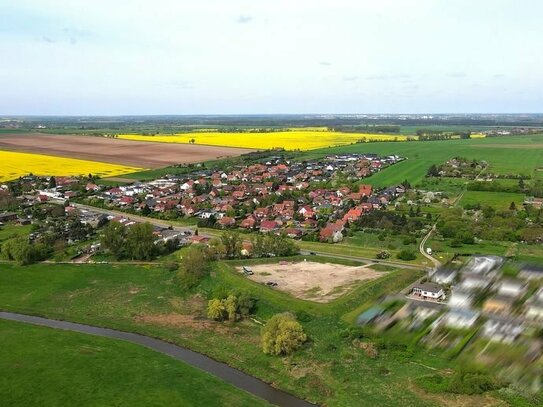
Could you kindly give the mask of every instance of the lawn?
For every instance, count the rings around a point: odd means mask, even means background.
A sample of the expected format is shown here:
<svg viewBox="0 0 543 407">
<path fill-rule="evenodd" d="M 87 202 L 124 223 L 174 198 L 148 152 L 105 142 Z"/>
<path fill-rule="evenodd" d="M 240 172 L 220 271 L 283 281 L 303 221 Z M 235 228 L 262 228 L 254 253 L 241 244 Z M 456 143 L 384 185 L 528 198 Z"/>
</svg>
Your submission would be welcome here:
<svg viewBox="0 0 543 407">
<path fill-rule="evenodd" d="M 466 191 L 459 202 L 459 206 L 471 205 L 472 206 L 478 204 L 482 206 L 491 206 L 498 210 L 508 210 L 512 202 L 514 202 L 517 208 L 521 208 L 525 197 L 525 194 L 498 192 L 476 191 Z"/>
<path fill-rule="evenodd" d="M 429 167 L 433 164 L 440 164 L 456 156 L 472 159 L 486 160 L 490 165 L 486 173 L 509 174 L 521 174 L 529 176 L 533 176 L 543 161 L 543 135 L 532 135 L 530 136 L 516 136 L 460 140 L 454 140 L 423 142 L 380 142 L 364 143 L 319 150 L 315 150 L 305 153 L 303 157 L 308 159 L 335 153 L 376 153 L 382 155 L 396 154 L 409 158 L 404 161 L 389 167 L 363 181 L 376 186 L 387 186 L 401 183 L 406 179 L 413 184 L 419 184 L 424 178 Z"/>
<path fill-rule="evenodd" d="M 393 239 L 381 242 L 376 238 L 367 239 L 356 236 L 352 238 L 347 238 L 344 242 L 336 244 L 323 243 L 319 242 L 302 241 L 296 242 L 301 250 L 311 251 L 333 255 L 357 257 L 372 259 L 376 259 L 377 254 L 385 249 L 392 255 L 388 260 L 397 263 L 401 263 L 419 265 L 425 265 L 427 262 L 425 257 L 420 254 L 416 245 L 411 245 L 405 246 L 399 242 L 396 244 L 396 239 Z M 404 261 L 396 258 L 396 254 L 400 252 L 403 248 L 411 248 L 417 257 L 412 261 Z M 363 242 L 370 242 L 367 245 Z"/>
<path fill-rule="evenodd" d="M 144 347 L 127 342 L 10 321 L 0 320 L 0 349 L 0 368 L 3 372 L 0 381 L 0 397 L 4 406 L 28 406 L 32 405 L 47 406 L 149 406 L 153 405 L 212 406 L 232 405 L 241 406 L 263 406 L 268 404 L 204 372 Z"/>
</svg>

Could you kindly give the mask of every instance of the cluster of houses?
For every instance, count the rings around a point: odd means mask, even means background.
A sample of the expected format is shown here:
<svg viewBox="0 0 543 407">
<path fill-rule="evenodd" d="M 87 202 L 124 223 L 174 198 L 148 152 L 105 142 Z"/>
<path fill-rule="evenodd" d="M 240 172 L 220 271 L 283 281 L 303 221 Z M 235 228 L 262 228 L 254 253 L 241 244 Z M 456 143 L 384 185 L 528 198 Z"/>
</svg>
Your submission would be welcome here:
<svg viewBox="0 0 543 407">
<path fill-rule="evenodd" d="M 377 304 L 358 317 L 358 324 L 371 324 L 378 328 L 386 328 L 397 321 L 406 324 L 408 329 L 416 329 L 431 321 L 429 337 L 443 328 L 457 330 L 477 330 L 477 334 L 487 340 L 510 344 L 522 341 L 532 345 L 529 332 L 543 328 L 543 268 L 524 265 L 514 278 L 504 276 L 502 271 L 504 261 L 500 256 L 474 256 L 460 269 L 443 268 L 433 272 L 426 278 L 406 289 L 405 304 L 399 309 L 390 310 L 381 304 Z M 386 297 L 395 301 L 403 296 Z"/>
<path fill-rule="evenodd" d="M 468 160 L 464 158 L 458 157 L 450 159 L 444 164 L 439 167 L 439 176 L 444 177 L 466 178 L 470 179 L 474 179 L 480 172 L 488 166 L 487 161 L 482 161 Z"/>
<path fill-rule="evenodd" d="M 430 278 L 432 282 L 413 286 L 412 295 L 418 296 L 422 299 L 440 302 L 446 306 L 446 312 L 434 322 L 434 327 L 443 326 L 460 329 L 469 329 L 475 326 L 480 320 L 484 321 L 480 333 L 491 340 L 512 343 L 523 333 L 526 326 L 543 326 L 543 268 L 523 266 L 515 278 L 504 277 L 501 271 L 503 259 L 497 256 L 474 256 L 460 270 L 448 269 L 441 269 L 432 274 Z M 537 287 L 536 291 L 530 294 L 530 284 Z M 450 288 L 450 294 L 446 295 L 443 287 Z M 426 290 L 421 292 L 421 286 Z"/>
<path fill-rule="evenodd" d="M 75 207 L 70 205 L 65 207 L 66 213 L 73 217 L 77 217 L 82 224 L 91 226 L 95 228 L 99 227 L 108 222 L 116 222 L 128 228 L 139 223 L 127 216 L 112 215 L 108 215 L 91 210 Z M 172 242 L 177 247 L 185 246 L 194 243 L 202 243 L 202 239 L 210 240 L 206 237 L 195 236 L 190 229 L 178 228 L 169 228 L 153 225 L 153 233 L 155 237 L 155 244 Z"/>
<path fill-rule="evenodd" d="M 381 157 L 374 154 L 349 154 L 338 156 L 330 156 L 316 161 L 296 162 L 276 156 L 255 164 L 237 166 L 227 171 L 198 170 L 187 176 L 173 176 L 144 183 L 137 183 L 106 189 L 90 181 L 86 187 L 87 193 L 93 198 L 100 198 L 106 206 L 147 214 L 162 214 L 169 213 L 173 216 L 196 217 L 208 222 L 208 226 L 223 228 L 237 227 L 250 230 L 258 230 L 263 233 L 283 233 L 292 238 L 301 238 L 304 234 L 318 231 L 318 236 L 321 241 L 337 242 L 342 240 L 344 229 L 370 211 L 383 208 L 406 191 L 400 186 L 376 191 L 369 185 L 359 185 L 353 189 L 344 186 L 330 187 L 331 181 L 339 178 L 353 183 L 401 160 L 398 156 Z M 56 189 L 52 191 L 41 191 L 39 195 L 57 198 L 67 192 Z"/>
</svg>

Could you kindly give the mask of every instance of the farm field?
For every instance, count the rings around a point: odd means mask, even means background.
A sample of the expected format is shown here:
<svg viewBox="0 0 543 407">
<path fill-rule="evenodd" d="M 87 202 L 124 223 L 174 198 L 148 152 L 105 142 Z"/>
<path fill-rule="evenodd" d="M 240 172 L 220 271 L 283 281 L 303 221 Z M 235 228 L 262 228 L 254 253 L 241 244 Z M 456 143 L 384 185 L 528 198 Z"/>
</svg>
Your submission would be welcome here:
<svg viewBox="0 0 543 407">
<path fill-rule="evenodd" d="M 483 191 L 466 191 L 463 195 L 458 204 L 461 206 L 480 204 L 481 206 L 486 205 L 491 206 L 498 210 L 507 210 L 513 201 L 518 209 L 521 207 L 524 200 L 525 195 L 518 193 L 493 192 Z"/>
<path fill-rule="evenodd" d="M 159 135 L 151 136 L 132 134 L 119 134 L 118 138 L 123 140 L 152 141 L 164 143 L 179 143 L 188 144 L 193 138 L 196 145 L 207 145 L 237 147 L 256 149 L 264 149 L 283 148 L 287 150 L 310 150 L 341 145 L 348 145 L 362 140 L 375 141 L 405 141 L 408 137 L 401 135 L 369 134 L 338 132 L 319 130 L 292 129 L 291 131 L 281 131 L 264 133 L 250 132 L 195 132 L 171 135 Z"/>
<path fill-rule="evenodd" d="M 29 133 L 17 134 L 0 134 L 0 150 L 44 154 L 110 163 L 139 168 L 160 168 L 174 164 L 193 163 L 240 155 L 252 151 L 248 149 L 194 145 L 166 145 L 161 143 L 143 142 L 137 142 L 96 136 L 68 135 L 57 135 Z M 110 175 L 120 175 L 120 173 Z"/>
<path fill-rule="evenodd" d="M 49 175 L 66 176 L 87 175 L 91 173 L 96 176 L 103 177 L 114 176 L 141 170 L 140 168 L 101 162 L 45 155 L 7 151 L 0 151 L 0 161 L 2 164 L 0 168 L 0 182 L 11 180 L 27 175 L 31 173 L 35 175 Z"/>
<path fill-rule="evenodd" d="M 146 348 L 126 342 L 0 319 L 0 346 L 4 351 L 0 353 L 0 366 L 3 372 L 0 384 L 0 394 L 3 405 L 18 406 L 40 405 L 44 407 L 76 404 L 80 406 L 102 405 L 133 406 L 166 405 L 209 405 L 263 406 L 269 405 L 259 399 L 239 390 L 204 372 Z"/>
<path fill-rule="evenodd" d="M 264 283 L 271 281 L 278 283 L 275 289 L 286 292 L 297 298 L 318 302 L 329 302 L 351 291 L 358 283 L 370 281 L 381 277 L 384 273 L 373 270 L 371 266 L 354 266 L 339 264 L 311 262 L 310 261 L 294 262 L 285 261 L 280 263 L 258 264 L 250 267 L 255 274 L 248 276 L 248 278 L 259 283 Z M 242 272 L 241 266 L 237 270 Z"/>
<path fill-rule="evenodd" d="M 533 176 L 539 173 L 537 169 L 543 165 L 543 148 L 535 148 L 538 144 L 543 144 L 543 135 L 531 135 L 529 136 L 514 136 L 465 140 L 452 140 L 421 142 L 391 143 L 382 142 L 364 143 L 306 152 L 303 157 L 308 159 L 328 154 L 351 153 L 376 153 L 382 155 L 396 154 L 409 158 L 404 161 L 363 180 L 375 186 L 386 186 L 398 184 L 406 179 L 415 186 L 423 180 L 429 167 L 433 164 L 441 164 L 456 156 L 472 159 L 479 159 L 486 160 L 490 165 L 486 172 L 504 175 L 511 174 L 518 174 Z"/>
</svg>

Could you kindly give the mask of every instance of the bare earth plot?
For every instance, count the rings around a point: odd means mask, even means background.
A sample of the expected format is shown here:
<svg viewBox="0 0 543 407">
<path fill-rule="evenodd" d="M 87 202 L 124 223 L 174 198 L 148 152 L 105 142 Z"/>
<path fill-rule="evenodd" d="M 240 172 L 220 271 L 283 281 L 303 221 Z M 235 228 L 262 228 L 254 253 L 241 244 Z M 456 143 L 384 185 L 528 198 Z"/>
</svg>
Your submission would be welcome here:
<svg viewBox="0 0 543 407">
<path fill-rule="evenodd" d="M 266 283 L 272 281 L 277 283 L 276 289 L 286 292 L 298 298 L 324 303 L 329 302 L 345 294 L 354 288 L 358 283 L 370 281 L 382 276 L 387 273 L 373 270 L 368 265 L 360 266 L 349 266 L 338 264 L 310 262 L 282 262 L 274 264 L 267 264 L 251 265 L 250 267 L 254 274 L 247 277 L 252 280 L 261 283 Z M 243 272 L 242 267 L 238 267 L 238 271 Z"/>
<path fill-rule="evenodd" d="M 176 164 L 201 162 L 225 157 L 236 156 L 254 151 L 249 149 L 201 145 L 179 144 L 171 144 L 125 140 L 94 136 L 56 135 L 29 133 L 27 134 L 0 134 L 0 150 L 25 152 L 105 162 L 110 163 L 127 165 L 142 168 L 158 168 Z"/>
</svg>

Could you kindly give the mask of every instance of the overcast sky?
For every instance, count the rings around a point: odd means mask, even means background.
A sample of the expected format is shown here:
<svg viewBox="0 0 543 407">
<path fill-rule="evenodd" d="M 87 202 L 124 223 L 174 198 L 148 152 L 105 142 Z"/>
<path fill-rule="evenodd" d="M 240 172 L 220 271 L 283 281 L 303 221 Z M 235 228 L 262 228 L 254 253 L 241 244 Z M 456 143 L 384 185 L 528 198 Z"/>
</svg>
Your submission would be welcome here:
<svg viewBox="0 0 543 407">
<path fill-rule="evenodd" d="M 543 0 L 329 0 L 177 0 L 92 0 L 0 0 L 0 114 L 216 114 L 295 113 L 543 112 Z"/>
</svg>

